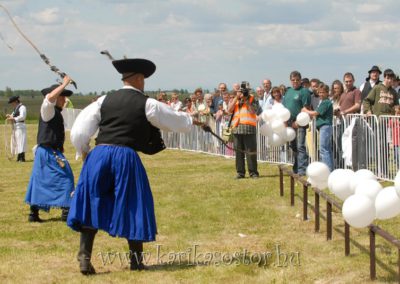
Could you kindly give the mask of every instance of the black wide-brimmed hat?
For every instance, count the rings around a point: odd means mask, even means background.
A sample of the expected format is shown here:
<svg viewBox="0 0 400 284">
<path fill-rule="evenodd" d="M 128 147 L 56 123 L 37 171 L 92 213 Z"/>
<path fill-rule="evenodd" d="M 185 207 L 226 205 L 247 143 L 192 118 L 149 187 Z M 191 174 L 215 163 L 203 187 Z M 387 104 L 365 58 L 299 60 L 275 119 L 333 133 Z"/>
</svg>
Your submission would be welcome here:
<svg viewBox="0 0 400 284">
<path fill-rule="evenodd" d="M 375 66 L 371 66 L 373 67 L 367 72 L 370 73 L 375 71 L 380 73 L 378 74 L 382 74 L 382 72 L 379 67 L 374 65 Z"/>
<path fill-rule="evenodd" d="M 10 104 L 16 101 L 19 101 L 19 96 L 13 96 L 9 98 L 8 103 L 9 104 Z"/>
<path fill-rule="evenodd" d="M 60 86 L 59 84 L 55 84 L 47 88 L 42 89 L 41 92 L 43 96 L 45 96 L 50 93 L 55 89 Z M 64 89 L 60 95 L 60 96 L 64 96 L 68 97 L 72 95 L 74 93 L 70 90 Z"/>
<path fill-rule="evenodd" d="M 138 73 L 143 74 L 145 78 L 149 77 L 154 73 L 156 69 L 156 65 L 151 61 L 146 59 L 135 58 L 133 59 L 124 59 L 116 60 L 112 61 L 112 63 L 118 72 L 122 74 L 127 73 Z"/>
</svg>

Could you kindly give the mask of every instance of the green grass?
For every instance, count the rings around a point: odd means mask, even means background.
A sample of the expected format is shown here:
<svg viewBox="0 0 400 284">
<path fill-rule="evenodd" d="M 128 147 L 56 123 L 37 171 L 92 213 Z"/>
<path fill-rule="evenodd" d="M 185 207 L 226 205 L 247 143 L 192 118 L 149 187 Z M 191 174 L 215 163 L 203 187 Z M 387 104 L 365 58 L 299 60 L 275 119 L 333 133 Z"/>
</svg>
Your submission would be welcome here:
<svg viewBox="0 0 400 284">
<path fill-rule="evenodd" d="M 278 169 L 275 165 L 259 164 L 260 179 L 235 180 L 234 160 L 190 152 L 167 150 L 155 156 L 140 155 L 149 175 L 154 197 L 158 229 L 157 241 L 145 244 L 144 248 L 150 257 L 147 262 L 151 270 L 142 272 L 130 272 L 122 254 L 127 251 L 127 240 L 109 237 L 105 232 L 99 232 L 94 243 L 93 262 L 98 274 L 92 277 L 80 276 L 76 259 L 79 242 L 79 234 L 73 231 L 60 221 L 60 210 L 52 210 L 48 213 L 41 213 L 41 217 L 48 221 L 41 224 L 32 224 L 27 222 L 29 207 L 23 202 L 32 166 L 32 153 L 28 151 L 26 164 L 5 159 L 3 140 L 4 126 L 1 126 L 0 179 L 0 283 L 122 283 L 126 282 L 149 283 L 336 283 L 369 283 L 368 233 L 366 229 L 359 230 L 351 229 L 351 256 L 344 257 L 343 219 L 340 212 L 333 212 L 334 227 L 333 240 L 326 241 L 326 221 L 321 218 L 321 233 L 314 233 L 313 215 L 310 209 L 311 220 L 303 222 L 301 197 L 296 195 L 296 206 L 291 207 L 288 194 L 290 181 L 285 177 L 285 197 L 279 197 Z M 396 282 L 397 260 L 397 250 L 377 236 L 377 257 L 379 261 L 377 268 L 378 282 Z M 77 181 L 82 164 L 74 159 L 74 152 L 67 137 L 66 146 L 66 155 L 70 162 Z M 393 219 L 376 223 L 394 235 L 398 234 L 399 219 Z M 29 148 L 33 146 L 37 131 L 36 124 L 28 126 Z M 101 256 L 107 254 L 117 257 L 112 264 L 103 265 Z M 260 254 L 270 252 L 267 260 L 258 266 L 255 252 Z M 198 253 L 208 254 L 194 260 L 187 257 L 195 246 Z M 216 259 L 217 254 L 236 255 L 222 263 Z M 282 262 L 284 255 L 295 257 L 290 264 Z M 326 204 L 321 199 L 321 211 L 324 216 Z M 296 185 L 296 193 L 302 193 L 302 186 Z M 309 199 L 313 204 L 314 197 L 310 192 Z M 282 258 L 277 258 L 278 247 Z M 210 262 L 211 254 L 215 259 Z"/>
</svg>

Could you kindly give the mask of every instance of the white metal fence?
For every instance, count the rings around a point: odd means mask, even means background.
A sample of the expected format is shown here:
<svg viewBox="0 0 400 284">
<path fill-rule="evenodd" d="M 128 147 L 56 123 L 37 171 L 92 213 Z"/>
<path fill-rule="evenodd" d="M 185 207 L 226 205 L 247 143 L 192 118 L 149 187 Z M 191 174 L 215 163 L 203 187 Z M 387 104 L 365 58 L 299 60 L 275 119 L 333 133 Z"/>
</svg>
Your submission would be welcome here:
<svg viewBox="0 0 400 284">
<path fill-rule="evenodd" d="M 335 168 L 350 168 L 354 170 L 363 169 L 369 169 L 379 178 L 385 180 L 394 180 L 396 174 L 399 169 L 400 159 L 400 117 L 396 116 L 367 116 L 356 114 L 352 114 L 341 118 L 335 118 L 333 122 L 332 149 Z M 232 159 L 235 155 L 234 151 L 226 147 L 217 139 L 210 134 L 197 127 L 193 127 L 190 133 L 175 133 L 162 131 L 164 142 L 168 148 L 179 149 L 199 152 L 222 156 Z M 262 135 L 257 130 L 257 158 L 259 162 L 265 162 L 277 164 L 292 164 L 293 158 L 292 152 L 286 143 L 282 146 L 274 147 L 269 145 L 267 137 Z M 314 120 L 312 121 L 308 130 L 306 142 L 310 158 L 310 162 L 319 160 L 319 134 L 315 126 Z M 222 130 L 222 123 L 210 122 L 210 126 L 217 135 L 221 136 Z M 233 143 L 230 143 L 229 146 L 233 147 Z"/>
</svg>

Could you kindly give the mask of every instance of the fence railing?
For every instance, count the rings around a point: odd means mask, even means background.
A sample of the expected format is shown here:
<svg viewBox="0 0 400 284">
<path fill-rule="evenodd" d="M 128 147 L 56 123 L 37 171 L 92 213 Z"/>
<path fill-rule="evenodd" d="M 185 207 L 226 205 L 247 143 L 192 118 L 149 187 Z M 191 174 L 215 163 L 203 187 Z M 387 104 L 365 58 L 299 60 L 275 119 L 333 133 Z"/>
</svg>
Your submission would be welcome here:
<svg viewBox="0 0 400 284">
<path fill-rule="evenodd" d="M 300 177 L 284 166 L 280 165 L 279 167 L 280 191 L 280 196 L 284 197 L 284 174 L 288 175 L 290 179 L 290 205 L 295 206 L 295 182 L 299 182 L 303 188 L 302 204 L 303 206 L 303 220 L 309 220 L 308 212 L 310 207 L 314 213 L 315 225 L 314 229 L 316 233 L 320 232 L 320 198 L 323 198 L 326 202 L 326 240 L 332 240 L 333 234 L 333 222 L 332 213 L 334 207 L 340 210 L 342 209 L 342 202 L 325 192 L 313 187 L 307 182 L 305 178 Z M 376 264 L 377 260 L 376 255 L 376 235 L 380 236 L 392 246 L 395 247 L 398 253 L 397 272 L 397 280 L 400 284 L 400 240 L 386 231 L 374 224 L 368 225 L 369 241 L 370 271 L 370 280 L 376 280 Z M 344 221 L 344 255 L 349 257 L 351 248 L 350 245 L 350 225 Z M 309 188 L 314 191 L 314 207 L 310 204 L 309 206 L 308 195 Z"/>
<path fill-rule="evenodd" d="M 332 148 L 334 163 L 334 168 L 350 168 L 354 170 L 363 169 L 370 169 L 379 179 L 393 181 L 400 165 L 400 116 L 366 116 L 358 114 L 351 114 L 341 118 L 334 118 L 333 123 Z M 164 142 L 168 148 L 181 149 L 206 153 L 233 158 L 235 153 L 210 134 L 205 132 L 199 128 L 195 127 L 188 133 L 174 133 L 162 131 Z M 287 143 L 281 146 L 271 146 L 267 137 L 262 135 L 257 130 L 257 158 L 259 162 L 266 162 L 276 164 L 292 164 L 293 158 L 293 154 Z M 319 133 L 315 126 L 315 121 L 312 121 L 307 132 L 307 147 L 309 154 L 310 162 L 319 160 Z M 217 135 L 221 136 L 223 123 L 209 121 L 210 126 Z M 233 147 L 233 142 L 227 145 Z M 260 122 L 257 129 L 261 126 L 262 122 Z"/>
</svg>

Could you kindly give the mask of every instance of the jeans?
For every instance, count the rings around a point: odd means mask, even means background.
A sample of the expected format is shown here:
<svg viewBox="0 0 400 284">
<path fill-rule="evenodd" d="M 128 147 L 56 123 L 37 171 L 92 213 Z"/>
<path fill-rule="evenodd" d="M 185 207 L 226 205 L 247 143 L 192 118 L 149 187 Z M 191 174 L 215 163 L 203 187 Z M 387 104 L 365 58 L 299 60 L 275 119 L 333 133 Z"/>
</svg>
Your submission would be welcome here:
<svg viewBox="0 0 400 284">
<path fill-rule="evenodd" d="M 333 171 L 333 162 L 332 141 L 332 125 L 324 125 L 319 128 L 320 135 L 320 160 L 328 166 L 331 172 Z"/>
<path fill-rule="evenodd" d="M 306 169 L 308 165 L 309 159 L 308 153 L 306 147 L 306 133 L 307 129 L 303 127 L 299 127 L 296 132 L 296 138 L 292 141 L 290 143 L 290 148 L 292 149 L 294 157 L 293 172 L 300 175 L 305 175 L 306 173 Z"/>
</svg>

